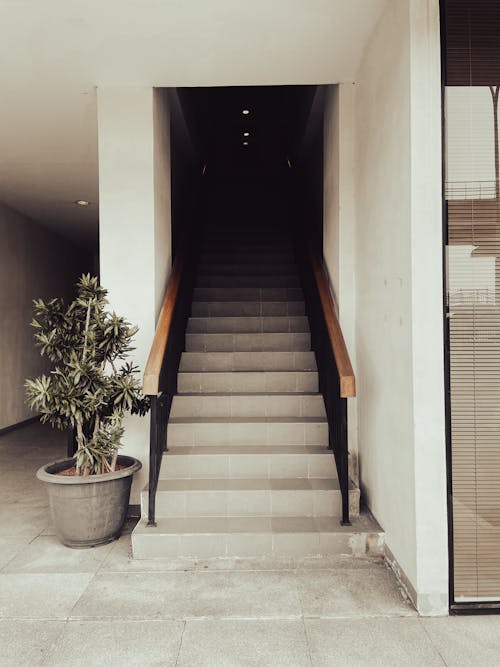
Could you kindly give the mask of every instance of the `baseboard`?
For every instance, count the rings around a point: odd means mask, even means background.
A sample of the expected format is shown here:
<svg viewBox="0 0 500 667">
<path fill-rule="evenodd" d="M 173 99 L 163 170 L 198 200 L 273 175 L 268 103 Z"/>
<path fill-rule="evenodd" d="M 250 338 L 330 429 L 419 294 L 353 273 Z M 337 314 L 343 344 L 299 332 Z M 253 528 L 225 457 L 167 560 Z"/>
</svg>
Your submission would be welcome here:
<svg viewBox="0 0 500 667">
<path fill-rule="evenodd" d="M 384 556 L 385 560 L 395 575 L 400 585 L 408 598 L 415 608 L 417 610 L 417 594 L 412 584 L 408 578 L 405 572 L 386 543 L 384 543 Z"/>
<path fill-rule="evenodd" d="M 6 427 L 0 428 L 0 437 L 8 433 L 24 427 L 36 422 L 39 421 L 39 416 L 35 416 L 17 423 Z"/>
<path fill-rule="evenodd" d="M 406 595 L 417 611 L 422 616 L 445 616 L 449 614 L 449 607 L 448 596 L 438 593 L 424 593 L 418 594 L 408 577 L 389 547 L 384 543 L 384 554 L 385 560 L 394 573 L 401 587 Z"/>
</svg>

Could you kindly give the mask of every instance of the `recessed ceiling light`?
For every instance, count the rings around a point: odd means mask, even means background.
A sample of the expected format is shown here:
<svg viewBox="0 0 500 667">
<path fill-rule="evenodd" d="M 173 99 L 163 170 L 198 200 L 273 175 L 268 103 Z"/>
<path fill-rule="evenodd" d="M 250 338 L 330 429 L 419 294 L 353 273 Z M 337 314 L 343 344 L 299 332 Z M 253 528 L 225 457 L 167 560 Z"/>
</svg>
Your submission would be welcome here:
<svg viewBox="0 0 500 667">
<path fill-rule="evenodd" d="M 250 110 L 248 109 L 243 109 L 242 112 L 243 115 L 248 115 L 250 114 Z"/>
<path fill-rule="evenodd" d="M 249 132 L 245 132 L 244 131 L 243 136 L 246 137 L 250 136 L 250 133 Z"/>
<path fill-rule="evenodd" d="M 91 205 L 90 204 L 90 202 L 86 200 L 76 200 L 74 203 L 79 206 L 83 207 Z"/>
<path fill-rule="evenodd" d="M 243 146 L 247 146 L 250 144 L 246 141 L 244 141 L 243 144 Z"/>
</svg>

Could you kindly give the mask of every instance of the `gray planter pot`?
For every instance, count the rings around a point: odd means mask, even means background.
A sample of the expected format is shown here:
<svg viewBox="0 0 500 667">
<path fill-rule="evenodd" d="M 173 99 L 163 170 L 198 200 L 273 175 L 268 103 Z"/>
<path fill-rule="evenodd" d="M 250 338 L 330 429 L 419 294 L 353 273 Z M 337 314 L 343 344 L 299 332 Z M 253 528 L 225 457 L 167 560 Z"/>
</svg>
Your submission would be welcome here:
<svg viewBox="0 0 500 667">
<path fill-rule="evenodd" d="M 76 459 L 64 459 L 53 462 L 41 467 L 36 474 L 38 479 L 45 483 L 48 492 L 50 511 L 57 536 L 64 545 L 74 548 L 87 548 L 107 543 L 119 537 L 126 517 L 133 474 L 142 467 L 140 462 L 135 458 L 123 455 L 118 457 L 118 463 L 127 467 L 115 472 L 84 477 L 59 476 L 55 473 L 73 466 Z"/>
</svg>

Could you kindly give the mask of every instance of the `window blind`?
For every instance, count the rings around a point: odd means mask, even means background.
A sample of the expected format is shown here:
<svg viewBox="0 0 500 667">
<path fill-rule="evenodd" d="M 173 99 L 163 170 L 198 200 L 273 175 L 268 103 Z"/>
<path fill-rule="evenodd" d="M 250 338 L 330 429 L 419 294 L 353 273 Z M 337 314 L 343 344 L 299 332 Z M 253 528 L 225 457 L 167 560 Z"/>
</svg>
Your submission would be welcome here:
<svg viewBox="0 0 500 667">
<path fill-rule="evenodd" d="M 451 473 L 453 546 L 453 585 L 455 602 L 500 600 L 500 207 L 498 125 L 498 114 L 500 83 L 500 0 L 444 0 L 445 94 L 445 192 L 447 216 L 446 270 L 451 438 Z"/>
</svg>

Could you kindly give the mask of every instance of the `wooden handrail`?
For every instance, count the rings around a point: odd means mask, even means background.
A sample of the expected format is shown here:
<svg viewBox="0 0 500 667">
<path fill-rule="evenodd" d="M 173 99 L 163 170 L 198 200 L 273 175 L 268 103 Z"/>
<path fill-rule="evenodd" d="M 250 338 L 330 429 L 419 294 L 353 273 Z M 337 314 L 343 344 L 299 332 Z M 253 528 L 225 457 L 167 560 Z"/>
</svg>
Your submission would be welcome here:
<svg viewBox="0 0 500 667">
<path fill-rule="evenodd" d="M 171 274 L 168 283 L 164 299 L 158 320 L 153 341 L 148 358 L 144 374 L 142 388 L 145 395 L 158 395 L 161 369 L 170 333 L 173 315 L 177 301 L 185 262 L 185 257 L 182 246 L 174 261 Z"/>
<path fill-rule="evenodd" d="M 340 391 L 340 396 L 343 398 L 356 397 L 356 386 L 354 373 L 341 328 L 337 316 L 327 276 L 322 262 L 311 241 L 309 242 L 309 254 L 314 277 L 317 287 L 324 315 L 329 338 L 333 353 L 339 377 Z"/>
</svg>

